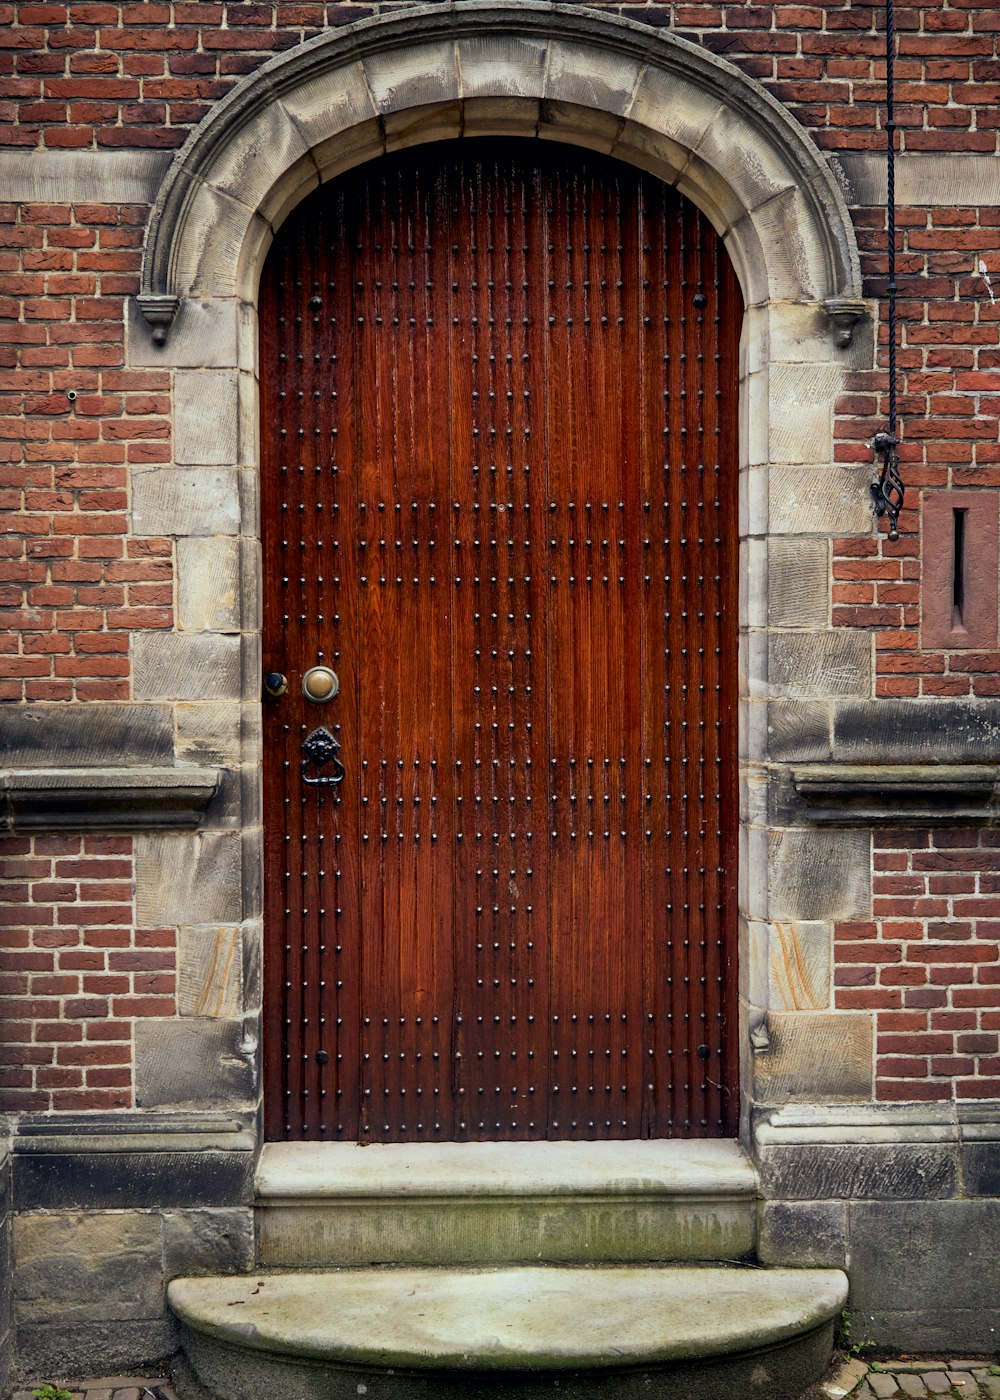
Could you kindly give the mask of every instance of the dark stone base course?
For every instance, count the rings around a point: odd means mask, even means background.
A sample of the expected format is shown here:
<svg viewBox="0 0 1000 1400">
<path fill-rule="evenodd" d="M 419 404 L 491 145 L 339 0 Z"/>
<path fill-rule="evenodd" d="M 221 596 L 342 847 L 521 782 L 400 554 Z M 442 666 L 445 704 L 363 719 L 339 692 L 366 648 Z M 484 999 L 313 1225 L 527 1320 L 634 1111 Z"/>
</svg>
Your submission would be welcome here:
<svg viewBox="0 0 1000 1400">
<path fill-rule="evenodd" d="M 798 1400 L 805 1388 L 825 1374 L 834 1342 L 832 1322 L 783 1346 L 724 1358 L 621 1370 L 531 1372 L 381 1371 L 352 1366 L 343 1367 L 232 1347 L 182 1327 L 183 1345 L 197 1381 L 193 1386 L 187 1366 L 174 1370 L 179 1400 L 207 1400 L 208 1394 L 221 1400 L 356 1400 L 361 1393 L 369 1400 L 541 1400 L 552 1396 L 562 1400 Z"/>
<path fill-rule="evenodd" d="M 17 1330 L 17 1357 L 20 1373 L 26 1377 L 75 1375 L 86 1374 L 135 1373 L 148 1370 L 150 1374 L 162 1374 L 168 1359 L 176 1353 L 178 1344 L 176 1322 L 166 1313 L 161 1319 L 113 1320 L 66 1326 L 62 1324 L 21 1324 Z"/>
<path fill-rule="evenodd" d="M 902 1202 L 853 1202 L 849 1207 L 850 1277 L 850 1311 L 854 1338 L 906 1350 L 978 1354 L 997 1351 L 1000 1330 L 1000 1200 L 912 1201 Z"/>
<path fill-rule="evenodd" d="M 994 1142 L 967 1142 L 962 1145 L 962 1168 L 964 1193 L 971 1197 L 1000 1197 L 1000 1141 Z"/>
<path fill-rule="evenodd" d="M 254 1158 L 252 1152 L 206 1152 L 94 1153 L 83 1152 L 28 1155 L 18 1157 L 15 1176 L 15 1207 L 21 1211 L 44 1209 L 63 1210 L 74 1208 L 142 1210 L 222 1206 L 251 1202 L 252 1196 Z"/>
<path fill-rule="evenodd" d="M 763 1195 L 768 1200 L 836 1200 L 869 1199 L 889 1201 L 955 1197 L 958 1193 L 958 1143 L 898 1142 L 894 1143 L 773 1145 L 760 1152 L 758 1161 Z"/>
</svg>

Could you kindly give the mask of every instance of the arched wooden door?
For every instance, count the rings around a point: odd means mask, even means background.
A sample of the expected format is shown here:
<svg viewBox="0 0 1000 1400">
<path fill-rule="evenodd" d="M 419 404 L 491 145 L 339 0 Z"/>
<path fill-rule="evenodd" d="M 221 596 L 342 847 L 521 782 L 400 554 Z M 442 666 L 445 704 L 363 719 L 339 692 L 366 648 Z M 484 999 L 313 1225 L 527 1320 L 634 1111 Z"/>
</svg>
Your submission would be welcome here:
<svg viewBox="0 0 1000 1400">
<path fill-rule="evenodd" d="M 637 171 L 564 146 L 466 141 L 392 156 L 345 176 L 304 203 L 279 234 L 262 282 L 264 668 L 289 683 L 264 709 L 266 865 L 266 1127 L 269 1138 L 378 1141 L 727 1135 L 736 1132 L 735 896 L 736 848 L 737 345 L 743 305 L 731 267 L 709 223 L 676 193 Z M 323 704 L 302 696 L 302 673 L 320 663 L 337 671 L 340 693 Z"/>
</svg>

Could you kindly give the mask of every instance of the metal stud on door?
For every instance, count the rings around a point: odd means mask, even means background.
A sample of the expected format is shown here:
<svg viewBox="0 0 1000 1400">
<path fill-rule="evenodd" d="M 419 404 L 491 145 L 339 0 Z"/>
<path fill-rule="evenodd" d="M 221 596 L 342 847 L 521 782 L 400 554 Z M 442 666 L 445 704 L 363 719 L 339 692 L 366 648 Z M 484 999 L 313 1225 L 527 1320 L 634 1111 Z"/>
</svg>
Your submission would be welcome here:
<svg viewBox="0 0 1000 1400">
<path fill-rule="evenodd" d="M 312 197 L 283 227 L 267 264 L 261 297 L 264 458 L 265 670 L 290 682 L 265 708 L 267 1130 L 270 1137 L 378 1140 L 705 1135 L 735 1131 L 736 537 L 736 355 L 742 308 L 734 276 L 709 224 L 673 192 L 633 170 L 564 149 L 468 141 L 382 160 Z"/>
</svg>

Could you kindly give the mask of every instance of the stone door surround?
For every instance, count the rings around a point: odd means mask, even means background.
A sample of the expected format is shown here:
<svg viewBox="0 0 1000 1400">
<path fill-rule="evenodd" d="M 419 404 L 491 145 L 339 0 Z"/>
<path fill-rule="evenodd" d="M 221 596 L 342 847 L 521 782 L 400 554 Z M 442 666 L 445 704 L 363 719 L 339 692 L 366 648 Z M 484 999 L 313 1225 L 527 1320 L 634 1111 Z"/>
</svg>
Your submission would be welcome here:
<svg viewBox="0 0 1000 1400">
<path fill-rule="evenodd" d="M 652 172 L 697 204 L 721 233 L 743 289 L 746 311 L 741 345 L 740 534 L 741 811 L 740 898 L 744 1020 L 753 1026 L 768 1006 L 766 960 L 775 920 L 812 938 L 825 920 L 861 913 L 869 897 L 869 836 L 863 831 L 774 829 L 766 809 L 770 760 L 827 756 L 833 703 L 872 695 L 871 640 L 866 634 L 832 630 L 829 615 L 829 538 L 872 531 L 867 468 L 833 463 L 833 407 L 851 369 L 872 367 L 872 316 L 864 302 L 854 230 L 837 178 L 807 133 L 761 86 L 724 61 L 675 35 L 572 4 L 457 3 L 420 6 L 321 34 L 265 64 L 216 105 L 173 159 L 150 220 L 139 296 L 129 310 L 128 361 L 173 371 L 174 462 L 133 472 L 133 528 L 140 534 L 165 528 L 179 536 L 178 561 L 183 576 L 185 536 L 206 534 L 206 513 L 226 535 L 240 534 L 238 608 L 216 632 L 139 637 L 135 647 L 136 700 L 203 699 L 212 674 L 233 677 L 220 692 L 244 703 L 242 849 L 245 928 L 259 920 L 258 739 L 259 655 L 257 287 L 274 231 L 308 192 L 351 167 L 407 145 L 472 136 L 509 135 L 587 146 Z M 837 1014 L 844 1035 L 870 1036 L 869 1017 Z M 829 1022 L 829 999 L 784 1008 Z M 769 748 L 777 714 L 787 755 Z M 187 672 L 202 689 L 190 697 L 183 689 Z M 828 736 L 815 751 L 815 725 Z"/>
</svg>

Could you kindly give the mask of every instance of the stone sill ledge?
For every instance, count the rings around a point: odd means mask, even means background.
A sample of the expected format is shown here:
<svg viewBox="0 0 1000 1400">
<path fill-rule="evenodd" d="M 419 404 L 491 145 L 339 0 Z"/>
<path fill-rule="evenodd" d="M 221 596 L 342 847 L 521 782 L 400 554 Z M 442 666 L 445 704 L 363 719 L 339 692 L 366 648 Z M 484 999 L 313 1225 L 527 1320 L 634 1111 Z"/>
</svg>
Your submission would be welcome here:
<svg viewBox="0 0 1000 1400">
<path fill-rule="evenodd" d="M 895 1104 L 843 1105 L 792 1105 L 761 1111 L 753 1131 L 754 1144 L 759 1148 L 782 1145 L 829 1144 L 872 1146 L 880 1143 L 917 1142 L 991 1142 L 1000 1140 L 1000 1100 L 963 1100 L 939 1103 L 910 1102 Z"/>
<path fill-rule="evenodd" d="M 817 825 L 874 825 L 902 827 L 940 826 L 944 825 L 975 826 L 994 825 L 1000 816 L 1000 767 L 993 764 L 814 764 L 792 766 L 792 785 L 803 802 L 807 819 Z"/>
<path fill-rule="evenodd" d="M 218 788 L 223 770 L 215 768 L 136 767 L 122 768 L 24 768 L 0 770 L 0 829 L 17 834 L 40 832 L 132 832 L 152 830 L 196 828 Z"/>
<path fill-rule="evenodd" d="M 252 1121 L 240 1116 L 215 1112 L 179 1110 L 168 1112 L 143 1112 L 131 1111 L 25 1115 L 14 1125 L 11 1147 L 16 1156 L 74 1153 L 148 1153 L 160 1151 L 255 1151 L 257 1139 Z"/>
</svg>

